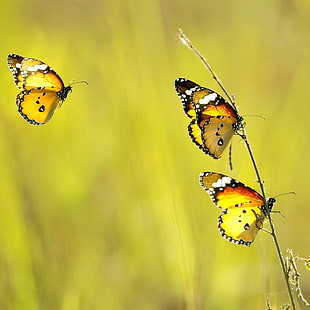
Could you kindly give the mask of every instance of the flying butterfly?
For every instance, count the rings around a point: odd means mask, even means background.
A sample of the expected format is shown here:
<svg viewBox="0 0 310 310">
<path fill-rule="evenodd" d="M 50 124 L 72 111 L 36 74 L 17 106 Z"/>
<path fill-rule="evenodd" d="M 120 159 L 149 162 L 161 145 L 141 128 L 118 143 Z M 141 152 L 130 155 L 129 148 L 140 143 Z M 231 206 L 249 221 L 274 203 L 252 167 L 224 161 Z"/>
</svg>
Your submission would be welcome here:
<svg viewBox="0 0 310 310">
<path fill-rule="evenodd" d="M 200 184 L 204 190 L 208 193 L 214 205 L 224 210 L 223 211 L 218 218 L 218 226 L 221 236 L 231 242 L 237 244 L 242 244 L 248 246 L 253 242 L 258 232 L 263 226 L 264 221 L 268 212 L 271 212 L 275 199 L 273 198 L 269 198 L 266 203 L 263 198 L 259 193 L 240 182 L 225 175 L 213 172 L 204 172 L 200 174 Z"/>
<path fill-rule="evenodd" d="M 65 86 L 61 78 L 48 65 L 41 61 L 36 59 L 21 56 L 14 54 L 9 54 L 7 59 L 9 68 L 13 75 L 16 86 L 22 91 L 16 96 L 16 103 L 18 107 L 18 111 L 25 120 L 33 125 L 42 125 L 48 122 L 53 115 L 56 108 L 61 106 L 68 94 L 72 89 L 71 85 Z"/>
<path fill-rule="evenodd" d="M 190 124 L 188 126 L 188 132 L 193 142 L 203 151 L 215 159 L 220 158 L 225 149 L 228 145 L 233 135 L 237 133 L 242 126 L 242 117 L 239 116 L 237 112 L 222 96 L 211 90 L 203 87 L 185 78 L 179 78 L 175 80 L 175 88 L 178 96 L 181 99 L 184 111 L 191 120 Z"/>
</svg>

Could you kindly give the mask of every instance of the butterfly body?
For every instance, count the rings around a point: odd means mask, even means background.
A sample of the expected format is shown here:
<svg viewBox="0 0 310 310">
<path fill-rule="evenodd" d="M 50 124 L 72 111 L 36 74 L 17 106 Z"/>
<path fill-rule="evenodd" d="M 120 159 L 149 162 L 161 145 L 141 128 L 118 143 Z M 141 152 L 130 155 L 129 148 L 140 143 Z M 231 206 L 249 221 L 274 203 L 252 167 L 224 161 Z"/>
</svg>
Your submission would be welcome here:
<svg viewBox="0 0 310 310">
<path fill-rule="evenodd" d="M 22 91 L 16 96 L 16 103 L 18 107 L 18 111 L 25 120 L 31 124 L 36 125 L 41 125 L 47 123 L 53 115 L 56 108 L 61 106 L 68 94 L 72 90 L 71 86 L 65 86 L 62 80 L 55 71 L 51 69 L 48 65 L 41 61 L 36 59 L 24 57 L 14 54 L 8 54 L 8 65 L 13 75 L 16 86 Z"/>
<path fill-rule="evenodd" d="M 264 221 L 268 212 L 271 212 L 275 199 L 270 197 L 266 203 L 262 196 L 254 190 L 248 187 L 242 183 L 227 176 L 213 172 L 204 172 L 200 174 L 200 184 L 204 190 L 208 193 L 212 201 L 215 205 L 223 210 L 218 219 L 218 226 L 221 236 L 231 242 L 237 244 L 242 244 L 248 246 L 253 242 L 258 232 L 263 226 Z"/>
<path fill-rule="evenodd" d="M 188 129 L 189 134 L 195 144 L 207 154 L 216 159 L 220 158 L 225 149 L 228 145 L 233 135 L 237 133 L 242 126 L 242 117 L 239 116 L 237 112 L 225 99 L 215 92 L 209 89 L 203 87 L 189 80 L 182 78 L 178 78 L 175 82 L 176 91 L 180 99 L 181 99 L 184 111 L 191 120 Z"/>
</svg>

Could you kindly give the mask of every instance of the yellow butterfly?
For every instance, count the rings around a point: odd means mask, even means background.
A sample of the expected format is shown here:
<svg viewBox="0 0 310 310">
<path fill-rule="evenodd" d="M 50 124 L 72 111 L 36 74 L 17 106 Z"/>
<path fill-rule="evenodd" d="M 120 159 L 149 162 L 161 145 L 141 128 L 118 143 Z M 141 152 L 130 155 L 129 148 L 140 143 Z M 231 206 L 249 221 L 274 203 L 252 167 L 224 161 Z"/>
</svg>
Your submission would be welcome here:
<svg viewBox="0 0 310 310">
<path fill-rule="evenodd" d="M 18 111 L 25 120 L 31 124 L 36 125 L 41 125 L 47 123 L 53 115 L 56 108 L 61 106 L 68 94 L 72 89 L 71 85 L 65 87 L 62 80 L 48 65 L 41 61 L 36 59 L 24 57 L 14 54 L 9 54 L 7 59 L 9 67 L 13 75 L 16 86 L 22 90 L 16 97 L 16 103 L 18 107 Z"/>
<path fill-rule="evenodd" d="M 223 210 L 218 219 L 218 226 L 221 236 L 231 242 L 237 244 L 242 244 L 248 246 L 253 242 L 258 232 L 262 227 L 267 214 L 267 208 L 269 212 L 271 212 L 275 199 L 270 197 L 265 204 L 263 197 L 259 193 L 240 182 L 229 177 L 215 172 L 204 172 L 200 174 L 200 184 L 204 190 L 208 193 L 212 201 L 215 205 Z"/>
</svg>

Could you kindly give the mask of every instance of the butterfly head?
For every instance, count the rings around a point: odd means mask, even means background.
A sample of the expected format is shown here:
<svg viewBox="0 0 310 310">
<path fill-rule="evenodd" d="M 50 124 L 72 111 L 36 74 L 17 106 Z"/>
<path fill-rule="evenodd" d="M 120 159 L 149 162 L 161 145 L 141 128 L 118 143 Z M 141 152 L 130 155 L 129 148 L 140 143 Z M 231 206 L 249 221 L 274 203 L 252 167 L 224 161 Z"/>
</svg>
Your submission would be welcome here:
<svg viewBox="0 0 310 310">
<path fill-rule="evenodd" d="M 82 83 L 86 84 L 87 86 L 88 84 L 88 82 L 84 80 L 80 81 L 71 80 L 69 84 L 71 86 L 75 84 Z"/>
</svg>

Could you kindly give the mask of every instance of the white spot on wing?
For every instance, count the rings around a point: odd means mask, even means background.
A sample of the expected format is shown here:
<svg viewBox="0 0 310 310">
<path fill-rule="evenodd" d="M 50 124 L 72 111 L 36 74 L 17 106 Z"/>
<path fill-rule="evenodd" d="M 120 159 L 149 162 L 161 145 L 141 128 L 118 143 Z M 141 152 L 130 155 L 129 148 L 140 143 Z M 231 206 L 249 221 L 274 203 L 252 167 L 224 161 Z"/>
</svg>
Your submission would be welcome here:
<svg viewBox="0 0 310 310">
<path fill-rule="evenodd" d="M 210 94 L 206 96 L 199 100 L 199 103 L 202 104 L 207 104 L 211 101 L 215 101 L 215 100 L 217 96 L 217 94 L 213 92 L 213 93 Z"/>
<path fill-rule="evenodd" d="M 31 66 L 27 67 L 27 71 L 31 71 L 35 72 L 36 71 L 41 70 L 43 71 L 47 69 L 48 65 L 44 64 L 39 65 Z"/>
<path fill-rule="evenodd" d="M 230 184 L 232 179 L 230 177 L 226 176 L 223 177 L 219 179 L 214 183 L 211 185 L 215 188 L 219 188 L 224 187 L 227 185 L 225 184 Z"/>
</svg>

